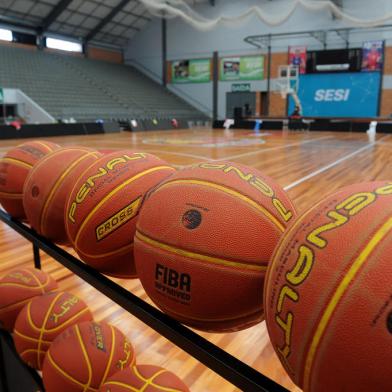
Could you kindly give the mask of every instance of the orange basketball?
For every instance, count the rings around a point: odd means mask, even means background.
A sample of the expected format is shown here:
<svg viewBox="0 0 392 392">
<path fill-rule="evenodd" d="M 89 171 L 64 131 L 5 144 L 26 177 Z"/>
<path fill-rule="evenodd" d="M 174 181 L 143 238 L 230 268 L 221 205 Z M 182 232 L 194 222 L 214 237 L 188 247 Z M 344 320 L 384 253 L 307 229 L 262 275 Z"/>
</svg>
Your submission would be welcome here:
<svg viewBox="0 0 392 392">
<path fill-rule="evenodd" d="M 118 371 L 134 365 L 135 361 L 135 355 L 132 345 L 120 331 L 115 327 L 105 323 L 84 322 L 70 327 L 57 337 L 51 345 L 44 360 L 43 371 L 43 380 L 46 392 L 96 392 L 106 380 Z"/>
<path fill-rule="evenodd" d="M 25 180 L 33 165 L 44 156 L 60 147 L 56 144 L 50 142 L 37 140 L 21 144 L 14 148 L 8 151 L 4 157 L 0 159 L 0 202 L 6 211 L 13 217 L 22 219 L 26 217 L 23 207 L 23 188 Z"/>
<path fill-rule="evenodd" d="M 173 317 L 195 328 L 213 331 L 229 331 L 247 328 L 263 319 L 263 289 L 265 272 L 274 248 L 288 224 L 295 215 L 295 210 L 289 198 L 278 184 L 255 169 L 238 164 L 226 162 L 213 163 L 201 163 L 178 172 L 154 190 L 146 201 L 140 214 L 135 239 L 135 262 L 138 275 L 147 293 L 159 307 Z"/>
<path fill-rule="evenodd" d="M 93 267 L 106 274 L 119 277 L 135 277 L 135 269 L 133 259 L 133 238 L 140 207 L 147 192 L 161 181 L 173 173 L 175 169 L 162 160 L 150 154 L 125 151 L 119 151 L 101 158 L 80 177 L 69 198 L 65 217 L 68 235 L 81 259 Z"/>
<path fill-rule="evenodd" d="M 12 332 L 16 318 L 23 307 L 28 302 L 34 297 L 39 296 L 45 293 L 57 289 L 57 283 L 51 276 L 40 270 L 32 268 L 20 268 L 11 271 L 0 280 L 0 327 Z"/>
<path fill-rule="evenodd" d="M 392 182 L 374 182 L 349 186 L 323 200 L 304 214 L 290 227 L 281 240 L 268 269 L 264 296 L 267 327 L 273 345 L 282 363 L 294 382 L 306 391 L 328 392 L 335 391 L 350 391 L 363 392 L 392 390 L 392 371 L 391 352 L 392 330 L 392 298 L 391 294 L 392 278 Z"/>
<path fill-rule="evenodd" d="M 50 345 L 57 336 L 70 326 L 85 321 L 91 321 L 93 317 L 87 305 L 80 299 L 71 293 L 63 292 L 57 292 L 53 293 L 48 293 L 38 297 L 33 298 L 21 311 L 16 320 L 14 330 L 14 341 L 17 351 L 22 359 L 30 366 L 37 369 L 41 369 L 45 355 Z"/>
<path fill-rule="evenodd" d="M 24 191 L 23 203 L 26 214 L 31 225 L 38 233 L 58 243 L 68 243 L 68 238 L 65 230 L 64 217 L 65 204 L 75 181 L 84 170 L 102 155 L 95 150 L 79 147 L 68 147 L 59 149 L 38 162 L 30 172 L 25 182 Z"/>
<path fill-rule="evenodd" d="M 99 392 L 124 392 L 135 391 L 158 392 L 166 391 L 169 392 L 189 392 L 188 387 L 173 373 L 161 367 L 150 365 L 138 365 L 126 369 L 116 373 L 105 382 L 99 390 Z"/>
</svg>

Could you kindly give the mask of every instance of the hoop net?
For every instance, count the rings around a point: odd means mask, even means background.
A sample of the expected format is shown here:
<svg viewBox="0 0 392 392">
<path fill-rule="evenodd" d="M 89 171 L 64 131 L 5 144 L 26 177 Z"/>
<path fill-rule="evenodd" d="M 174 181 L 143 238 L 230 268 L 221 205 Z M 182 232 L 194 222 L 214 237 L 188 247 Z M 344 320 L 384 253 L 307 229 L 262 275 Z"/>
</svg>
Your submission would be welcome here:
<svg viewBox="0 0 392 392">
<path fill-rule="evenodd" d="M 297 93 L 299 85 L 299 67 L 292 65 L 280 65 L 278 71 L 278 77 L 276 81 L 276 88 L 274 92 L 278 93 L 285 99 L 289 95 Z"/>
</svg>

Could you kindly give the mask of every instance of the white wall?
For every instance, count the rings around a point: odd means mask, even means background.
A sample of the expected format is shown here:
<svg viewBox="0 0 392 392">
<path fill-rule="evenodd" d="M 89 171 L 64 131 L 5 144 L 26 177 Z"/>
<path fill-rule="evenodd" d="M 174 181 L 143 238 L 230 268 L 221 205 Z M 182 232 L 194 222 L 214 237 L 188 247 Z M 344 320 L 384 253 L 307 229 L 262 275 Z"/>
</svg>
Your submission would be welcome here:
<svg viewBox="0 0 392 392">
<path fill-rule="evenodd" d="M 299 7 L 294 13 L 284 24 L 272 28 L 263 23 L 255 16 L 249 18 L 242 25 L 233 27 L 220 26 L 210 31 L 205 32 L 197 30 L 180 19 L 171 19 L 167 21 L 167 54 L 168 60 L 212 57 L 213 51 L 218 50 L 220 57 L 232 55 L 266 53 L 266 50 L 258 50 L 242 40 L 247 36 L 254 35 L 313 30 L 330 30 L 334 28 L 350 27 L 345 21 L 333 18 L 329 12 L 312 12 Z M 161 49 L 161 24 L 159 19 L 155 19 L 147 25 L 146 29 L 136 35 L 130 43 L 125 52 L 126 62 L 135 59 L 155 74 L 162 76 Z M 277 15 L 292 2 L 288 0 L 263 1 L 257 0 L 216 0 L 216 7 L 211 7 L 208 2 L 196 5 L 195 10 L 208 18 L 214 18 L 220 15 L 237 15 L 254 5 L 263 5 L 268 13 Z M 392 12 L 392 0 L 343 0 L 344 10 L 348 12 L 353 16 L 364 19 L 380 18 Z M 185 85 L 174 85 L 174 91 L 184 92 L 192 97 L 191 103 L 200 108 L 204 105 L 212 106 L 212 86 L 210 82 L 202 85 L 189 84 Z M 272 45 L 272 52 L 286 52 L 289 45 L 307 45 L 309 49 L 323 49 L 322 43 L 311 37 L 310 38 L 274 39 Z M 362 42 L 369 39 L 386 39 L 387 43 L 392 45 L 392 28 L 390 32 L 385 32 L 364 30 L 358 33 L 352 33 L 349 38 L 351 47 L 361 46 Z M 225 93 L 231 89 L 231 82 L 219 82 L 219 117 L 225 118 Z M 346 43 L 336 33 L 330 32 L 327 48 L 334 48 L 345 47 Z M 266 86 L 265 82 L 251 82 L 251 90 L 266 90 Z"/>
<path fill-rule="evenodd" d="M 132 40 L 129 45 L 124 51 L 124 61 L 127 63 L 132 63 L 136 60 L 140 65 L 150 71 L 149 76 L 160 82 L 162 79 L 162 42 L 161 19 L 155 19 L 149 23 L 142 31 L 137 34 L 137 38 Z"/>
<path fill-rule="evenodd" d="M 23 92 L 19 89 L 14 89 L 7 88 L 3 89 L 4 95 L 4 103 L 7 104 L 17 105 L 17 109 L 18 115 L 24 119 L 28 124 L 34 124 L 41 123 L 43 124 L 56 122 L 54 118 L 40 106 Z"/>
</svg>

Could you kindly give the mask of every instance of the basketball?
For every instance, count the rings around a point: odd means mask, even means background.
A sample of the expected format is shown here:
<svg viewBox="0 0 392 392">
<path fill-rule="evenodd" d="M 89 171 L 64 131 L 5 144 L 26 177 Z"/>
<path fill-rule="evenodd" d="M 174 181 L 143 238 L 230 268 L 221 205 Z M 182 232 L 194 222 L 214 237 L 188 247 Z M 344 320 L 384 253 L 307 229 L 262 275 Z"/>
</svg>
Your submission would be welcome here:
<svg viewBox="0 0 392 392">
<path fill-rule="evenodd" d="M 69 198 L 65 217 L 68 234 L 74 248 L 82 260 L 103 273 L 118 277 L 135 277 L 135 269 L 133 259 L 133 239 L 136 223 L 145 194 L 160 182 L 173 173 L 175 169 L 162 160 L 150 154 L 124 151 L 120 151 L 103 156 L 94 164 L 79 178 Z"/>
<path fill-rule="evenodd" d="M 265 306 L 267 327 L 274 348 L 286 370 L 296 384 L 305 391 L 327 392 L 332 391 L 392 391 L 392 366 L 390 352 L 392 325 L 391 283 L 392 279 L 392 182 L 373 182 L 349 186 L 328 197 L 309 210 L 296 221 L 283 236 L 275 252 L 267 274 L 265 290 Z"/>
<path fill-rule="evenodd" d="M 116 372 L 127 368 L 135 364 L 135 355 L 132 345 L 116 327 L 105 323 L 84 322 L 70 327 L 57 337 L 51 345 L 44 360 L 43 371 L 43 380 L 46 392 L 81 392 L 79 391 L 92 392 L 97 391 L 104 382 Z"/>
<path fill-rule="evenodd" d="M 0 280 L 0 327 L 12 332 L 16 318 L 23 307 L 28 302 L 34 297 L 38 296 L 56 289 L 57 287 L 57 282 L 48 274 L 40 270 L 32 268 L 21 268 L 12 270 Z"/>
<path fill-rule="evenodd" d="M 16 319 L 14 331 L 14 341 L 17 351 L 22 359 L 30 366 L 37 369 L 41 369 L 45 355 L 53 340 L 66 329 L 74 324 L 86 321 L 91 321 L 93 317 L 89 309 L 85 303 L 75 295 L 65 292 L 54 292 L 45 294 L 41 296 L 33 298 L 21 311 Z"/>
<path fill-rule="evenodd" d="M 64 217 L 65 205 L 70 192 L 75 181 L 84 170 L 102 155 L 95 150 L 79 147 L 68 147 L 59 149 L 48 155 L 34 166 L 27 177 L 24 188 L 23 204 L 30 224 L 38 233 L 57 243 L 68 243 L 68 238 L 65 230 Z"/>
<path fill-rule="evenodd" d="M 226 162 L 212 163 L 204 162 L 181 170 L 157 187 L 146 201 L 140 214 L 135 237 L 135 262 L 138 275 L 148 295 L 165 312 L 182 322 L 198 329 L 221 332 L 243 329 L 263 320 L 263 289 L 265 273 L 275 246 L 288 225 L 296 214 L 293 204 L 279 185 L 255 169 L 239 164 Z"/>
<path fill-rule="evenodd" d="M 60 147 L 59 145 L 46 141 L 37 140 L 21 144 L 8 151 L 3 158 L 0 158 L 0 202 L 3 207 L 9 214 L 15 218 L 22 219 L 26 217 L 23 206 L 23 188 L 26 177 L 36 162 L 47 154 L 52 152 Z"/>
<path fill-rule="evenodd" d="M 140 391 L 157 392 L 164 391 L 189 392 L 188 387 L 173 373 L 163 368 L 152 365 L 138 365 L 126 369 L 116 373 L 105 382 L 99 390 L 99 392 L 117 392 Z"/>
</svg>

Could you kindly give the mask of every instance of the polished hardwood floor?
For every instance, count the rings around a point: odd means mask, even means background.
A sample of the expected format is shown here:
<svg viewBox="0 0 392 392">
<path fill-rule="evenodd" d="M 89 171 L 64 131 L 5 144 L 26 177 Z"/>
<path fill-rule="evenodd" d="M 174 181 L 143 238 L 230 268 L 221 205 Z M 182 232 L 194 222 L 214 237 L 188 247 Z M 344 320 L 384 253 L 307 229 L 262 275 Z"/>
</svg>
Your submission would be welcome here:
<svg viewBox="0 0 392 392">
<path fill-rule="evenodd" d="M 252 166 L 272 177 L 287 190 L 300 212 L 304 211 L 325 195 L 352 183 L 376 180 L 392 180 L 392 135 L 377 134 L 376 140 L 370 140 L 365 133 L 295 132 L 268 132 L 256 134 L 248 130 L 224 131 L 199 128 L 191 130 L 131 133 L 120 133 L 100 135 L 53 137 L 49 139 L 64 146 L 80 145 L 101 149 L 128 149 L 150 152 L 177 166 L 181 166 L 207 160 L 228 160 Z M 43 254 L 43 269 L 53 275 L 59 282 L 61 290 L 70 291 L 82 297 L 90 306 L 97 320 L 103 320 L 114 324 L 126 334 L 136 349 L 138 363 L 149 363 L 165 367 L 176 373 L 195 392 L 227 392 L 236 390 L 233 386 L 155 332 L 47 256 Z M 264 322 L 256 326 L 241 332 L 222 334 L 200 333 L 207 339 L 292 391 L 300 391 L 289 379 L 279 362 L 271 346 Z M 0 222 L 0 275 L 15 267 L 32 265 L 32 253 L 31 244 Z M 114 280 L 143 299 L 150 302 L 138 280 Z M 0 140 L 0 157 L 10 148 L 18 144 L 21 140 Z"/>
</svg>

